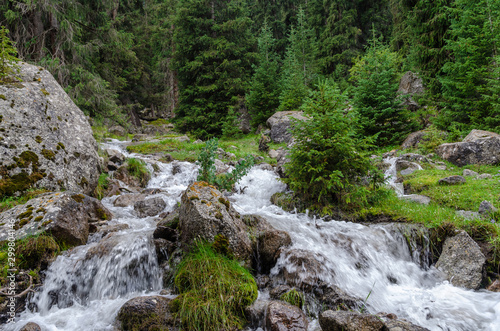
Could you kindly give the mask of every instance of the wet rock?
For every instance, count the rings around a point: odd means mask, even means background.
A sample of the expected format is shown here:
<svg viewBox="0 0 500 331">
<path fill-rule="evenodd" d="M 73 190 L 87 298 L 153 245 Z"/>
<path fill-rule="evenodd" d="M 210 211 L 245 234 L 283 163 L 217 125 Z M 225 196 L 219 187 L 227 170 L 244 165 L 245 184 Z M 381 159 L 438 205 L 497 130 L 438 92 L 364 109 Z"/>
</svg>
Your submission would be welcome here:
<svg viewBox="0 0 500 331">
<path fill-rule="evenodd" d="M 116 170 L 114 174 L 114 178 L 121 181 L 127 185 L 133 188 L 145 188 L 150 178 L 150 174 L 149 174 L 143 178 L 140 179 L 136 177 L 129 173 L 129 172 L 126 165 L 123 165 Z"/>
<path fill-rule="evenodd" d="M 109 161 L 106 166 L 109 172 L 110 171 L 114 171 L 118 169 L 120 167 L 114 163 L 110 161 Z"/>
<path fill-rule="evenodd" d="M 196 238 L 202 238 L 209 241 L 213 241 L 216 235 L 220 234 L 225 236 L 229 241 L 229 247 L 238 259 L 249 260 L 252 252 L 252 245 L 247 233 L 247 228 L 241 217 L 234 209 L 220 191 L 205 182 L 195 182 L 189 186 L 182 196 L 179 211 L 179 227 L 181 235 L 180 240 L 186 244 L 191 245 Z"/>
<path fill-rule="evenodd" d="M 45 231 L 51 234 L 60 242 L 64 243 L 69 246 L 81 245 L 87 243 L 89 232 L 89 224 L 101 221 L 110 220 L 112 216 L 111 212 L 105 208 L 99 200 L 82 194 L 78 194 L 74 192 L 67 191 L 60 193 L 47 193 L 37 198 L 32 199 L 24 205 L 19 205 L 0 214 L 0 230 L 0 240 L 7 240 L 7 230 L 10 224 L 14 223 L 15 235 L 16 239 L 24 238 L 29 235 L 35 235 Z"/>
<path fill-rule="evenodd" d="M 448 237 L 445 241 L 442 253 L 435 266 L 440 270 L 443 271 L 447 278 L 453 285 L 470 289 L 477 289 L 481 284 L 483 273 L 483 269 L 486 259 L 479 246 L 465 231 L 461 231 L 456 235 L 452 237 Z"/>
<path fill-rule="evenodd" d="M 129 228 L 129 225 L 127 224 L 122 223 L 120 224 L 109 225 L 105 225 L 98 227 L 97 227 L 95 231 L 90 230 L 91 234 L 93 232 L 99 232 L 101 235 L 103 237 L 109 234 L 110 233 L 117 232 L 125 230 Z"/>
<path fill-rule="evenodd" d="M 492 164 L 492 165 L 500 163 L 500 136 L 492 133 L 489 135 L 479 135 L 472 131 L 463 142 L 451 143 L 443 144 L 437 147 L 435 151 L 438 156 L 458 166 L 464 166 L 470 164 Z"/>
<path fill-rule="evenodd" d="M 494 207 L 491 202 L 485 200 L 481 202 L 478 210 L 479 211 L 477 212 L 483 216 L 487 216 L 491 213 L 493 213 L 497 211 L 497 208 Z"/>
<path fill-rule="evenodd" d="M 384 330 L 384 323 L 376 316 L 369 314 L 364 314 L 353 311 L 338 311 L 328 310 L 321 313 L 319 317 L 319 322 L 323 331 L 380 331 Z"/>
<path fill-rule="evenodd" d="M 121 165 L 125 160 L 126 159 L 124 155 L 118 151 L 113 149 L 106 149 L 105 151 L 110 161 L 116 164 Z"/>
<path fill-rule="evenodd" d="M 178 239 L 178 229 L 177 229 L 179 221 L 179 216 L 177 212 L 173 212 L 168 215 L 158 223 L 156 228 L 153 234 L 153 238 L 160 238 L 168 240 L 175 243 Z"/>
<path fill-rule="evenodd" d="M 291 118 L 294 118 L 298 120 L 306 120 L 307 118 L 303 116 L 303 112 L 299 111 L 280 111 L 282 112 L 277 112 L 269 118 L 266 122 L 267 126 L 271 129 L 270 137 L 273 142 L 281 143 L 282 142 L 289 142 L 291 138 L 291 132 L 289 131 L 291 127 Z"/>
<path fill-rule="evenodd" d="M 500 279 L 496 279 L 493 283 L 488 286 L 487 289 L 489 291 L 496 292 L 500 292 Z"/>
<path fill-rule="evenodd" d="M 159 264 L 160 264 L 164 261 L 168 261 L 168 260 L 170 256 L 174 251 L 177 247 L 174 243 L 168 240 L 159 238 L 160 239 L 154 239 L 153 241 L 155 246 L 156 254 L 157 255 Z"/>
<path fill-rule="evenodd" d="M 284 302 L 278 301 L 271 301 L 268 305 L 266 315 L 266 324 L 267 330 L 272 331 L 306 331 L 308 326 L 307 318 L 303 311 L 297 307 Z"/>
<path fill-rule="evenodd" d="M 410 322 L 403 319 L 400 319 L 388 318 L 389 315 L 381 316 L 379 315 L 382 320 L 384 323 L 387 331 L 429 331 L 429 329 L 416 325 Z"/>
<path fill-rule="evenodd" d="M 101 164 L 92 130 L 85 116 L 48 71 L 40 67 L 21 62 L 18 76 L 23 81 L 10 84 L 0 84 L 0 120 L 2 128 L 0 135 L 0 196 L 16 195 L 32 187 L 42 187 L 52 191 L 69 190 L 78 193 L 91 194 L 97 185 Z"/>
<path fill-rule="evenodd" d="M 402 197 L 402 199 L 407 200 L 421 204 L 426 205 L 427 205 L 431 202 L 431 198 L 427 197 L 427 196 L 415 194 L 411 194 L 413 195 L 406 195 Z"/>
<path fill-rule="evenodd" d="M 28 323 L 22 327 L 19 331 L 42 331 L 41 327 L 37 324 L 33 322 L 30 322 Z"/>
<path fill-rule="evenodd" d="M 126 302 L 120 309 L 117 316 L 117 321 L 121 324 L 121 329 L 125 331 L 130 330 L 161 330 L 166 328 L 172 331 L 174 323 L 174 319 L 170 313 L 169 308 L 170 299 L 160 296 L 145 296 L 143 297 L 136 297 Z"/>
<path fill-rule="evenodd" d="M 471 176 L 469 177 L 474 177 L 480 175 L 476 172 L 468 169 L 464 169 L 463 171 L 463 175 L 464 177 Z"/>
<path fill-rule="evenodd" d="M 260 259 L 261 271 L 263 273 L 269 273 L 270 269 L 274 266 L 281 253 L 283 248 L 291 245 L 292 241 L 288 233 L 284 231 L 276 230 L 271 230 L 262 234 L 258 239 L 258 251 Z"/>
<path fill-rule="evenodd" d="M 282 295 L 286 293 L 292 289 L 293 288 L 287 285 L 279 285 L 275 287 L 269 292 L 270 299 L 271 298 L 277 300 L 279 300 L 281 296 Z"/>
<path fill-rule="evenodd" d="M 328 270 L 325 264 L 327 258 L 321 254 L 299 249 L 293 249 L 284 253 L 282 257 L 284 261 L 284 266 L 281 271 L 286 284 L 297 287 L 302 290 L 309 291 L 321 284 L 322 279 L 322 275 L 333 275 L 333 270 Z"/>
<path fill-rule="evenodd" d="M 444 178 L 441 179 L 437 182 L 441 185 L 455 185 L 464 184 L 466 181 L 464 177 L 458 175 L 454 175 Z"/>
<path fill-rule="evenodd" d="M 112 204 L 116 207 L 126 207 L 134 205 L 137 202 L 145 199 L 146 198 L 146 194 L 123 194 L 119 196 L 118 196 L 114 202 Z"/>
<path fill-rule="evenodd" d="M 143 218 L 141 217 L 153 216 L 157 215 L 166 208 L 166 202 L 162 198 L 158 197 L 154 197 L 146 200 L 138 201 L 134 204 L 134 209 L 136 212 L 138 217 Z"/>
<path fill-rule="evenodd" d="M 262 170 L 271 171 L 275 170 L 274 169 L 273 166 L 267 163 L 262 163 L 257 166 L 257 167 Z"/>
<path fill-rule="evenodd" d="M 270 301 L 266 300 L 256 300 L 253 304 L 245 308 L 245 317 L 247 318 L 249 325 L 252 329 L 263 328 L 266 326 L 264 325 L 266 318 L 266 312 Z"/>
<path fill-rule="evenodd" d="M 397 223 L 393 222 L 384 226 L 391 234 L 396 239 L 401 243 L 406 244 L 412 257 L 413 262 L 417 263 L 424 269 L 428 269 L 432 263 L 432 259 L 433 257 L 430 248 L 430 240 L 431 234 L 426 226 L 420 224 L 408 223 Z"/>
</svg>

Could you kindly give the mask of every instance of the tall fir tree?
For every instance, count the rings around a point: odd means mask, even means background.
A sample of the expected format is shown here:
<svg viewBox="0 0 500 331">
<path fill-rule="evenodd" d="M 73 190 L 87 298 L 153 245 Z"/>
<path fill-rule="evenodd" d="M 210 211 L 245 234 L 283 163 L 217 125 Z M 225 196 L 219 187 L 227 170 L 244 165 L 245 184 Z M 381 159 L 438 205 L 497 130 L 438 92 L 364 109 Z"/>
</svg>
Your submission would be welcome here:
<svg viewBox="0 0 500 331">
<path fill-rule="evenodd" d="M 255 71 L 251 83 L 249 92 L 247 96 L 247 102 L 249 111 L 252 117 L 252 126 L 256 127 L 260 124 L 262 124 L 275 112 L 279 105 L 280 86 L 279 81 L 279 68 L 278 57 L 275 51 L 275 40 L 271 29 L 265 21 L 258 39 L 258 48 L 257 65 L 254 67 Z"/>
<path fill-rule="evenodd" d="M 175 26 L 174 40 L 176 47 L 174 58 L 174 66 L 178 72 L 179 90 L 179 104 L 176 110 L 176 119 L 179 126 L 182 130 L 191 132 L 201 138 L 208 138 L 221 135 L 223 125 L 228 120 L 228 113 L 238 102 L 239 97 L 245 96 L 250 68 L 250 64 L 254 56 L 252 49 L 254 39 L 250 32 L 251 21 L 247 14 L 244 0 L 180 0 L 178 4 Z"/>
<path fill-rule="evenodd" d="M 440 78 L 442 84 L 444 103 L 444 126 L 454 122 L 458 122 L 488 129 L 498 129 L 500 125 L 500 114 L 496 111 L 493 99 L 489 98 L 494 92 L 491 87 L 495 85 L 495 72 L 498 37 L 500 31 L 499 27 L 500 5 L 498 1 L 484 0 L 473 2 L 462 0 L 455 0 L 454 6 L 450 9 L 451 22 L 449 35 L 446 41 L 445 50 L 451 54 L 451 60 L 444 64 Z"/>
</svg>

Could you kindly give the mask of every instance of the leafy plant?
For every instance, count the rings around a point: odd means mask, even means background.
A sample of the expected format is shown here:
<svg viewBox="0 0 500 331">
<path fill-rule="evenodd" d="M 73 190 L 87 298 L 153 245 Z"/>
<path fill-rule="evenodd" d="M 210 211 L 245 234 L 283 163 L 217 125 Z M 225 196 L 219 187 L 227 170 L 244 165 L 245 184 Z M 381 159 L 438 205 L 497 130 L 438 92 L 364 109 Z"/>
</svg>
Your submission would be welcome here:
<svg viewBox="0 0 500 331">
<path fill-rule="evenodd" d="M 201 152 L 197 162 L 200 167 L 197 180 L 201 181 L 205 181 L 220 188 L 220 189 L 231 190 L 234 184 L 239 181 L 242 177 L 246 175 L 248 171 L 254 164 L 253 158 L 250 154 L 245 158 L 239 161 L 232 171 L 233 172 L 216 175 L 215 158 L 218 147 L 218 142 L 217 138 L 212 138 L 206 142 L 205 146 Z"/>
<path fill-rule="evenodd" d="M 0 28 L 0 82 L 3 81 L 11 74 L 13 70 L 17 70 L 19 68 L 16 63 L 21 60 L 16 57 L 17 51 L 13 42 L 9 39 L 8 35 L 9 31 L 3 25 Z"/>
<path fill-rule="evenodd" d="M 181 293 L 172 303 L 172 309 L 180 320 L 182 327 L 188 330 L 232 330 L 236 328 L 241 329 L 245 323 L 244 311 L 245 307 L 251 304 L 257 297 L 257 286 L 251 274 L 236 261 L 214 251 L 210 244 L 198 241 L 190 253 L 182 260 L 175 277 L 175 284 Z"/>
<path fill-rule="evenodd" d="M 304 298 L 303 294 L 294 289 L 291 290 L 285 293 L 280 296 L 280 300 L 282 300 L 290 304 L 299 307 L 297 308 L 302 308 L 302 307 L 304 303 Z"/>
<path fill-rule="evenodd" d="M 127 169 L 130 174 L 138 179 L 141 183 L 145 185 L 149 179 L 150 178 L 150 174 L 146 166 L 146 163 L 142 160 L 134 158 L 131 158 L 127 159 Z"/>
<path fill-rule="evenodd" d="M 108 187 L 109 183 L 108 177 L 109 179 L 109 175 L 105 173 L 101 173 L 99 177 L 97 186 L 94 191 L 94 195 L 97 199 L 101 200 L 104 196 L 105 191 Z"/>
<path fill-rule="evenodd" d="M 358 120 L 355 112 L 348 109 L 346 94 L 342 94 L 334 84 L 326 80 L 318 84 L 318 89 L 307 99 L 302 109 L 309 120 L 299 122 L 295 120 L 292 132 L 296 142 L 290 151 L 290 162 L 285 165 L 288 178 L 282 179 L 294 191 L 306 201 L 317 205 L 321 207 L 332 203 L 349 207 L 359 206 L 367 202 L 368 187 L 361 184 L 361 178 L 365 178 L 376 188 L 382 183 L 382 175 L 371 163 L 366 154 L 366 150 L 369 146 L 369 139 L 360 139 L 358 133 Z"/>
</svg>

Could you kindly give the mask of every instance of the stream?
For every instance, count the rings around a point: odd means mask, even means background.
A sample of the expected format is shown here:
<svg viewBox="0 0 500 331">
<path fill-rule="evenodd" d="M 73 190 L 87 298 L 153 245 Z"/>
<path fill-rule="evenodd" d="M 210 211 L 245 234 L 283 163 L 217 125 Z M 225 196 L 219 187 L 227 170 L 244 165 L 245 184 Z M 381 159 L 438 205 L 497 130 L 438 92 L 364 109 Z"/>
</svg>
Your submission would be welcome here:
<svg viewBox="0 0 500 331">
<path fill-rule="evenodd" d="M 289 249 L 300 249 L 309 251 L 320 259 L 322 268 L 318 276 L 324 281 L 337 285 L 351 295 L 363 298 L 370 313 L 386 312 L 394 314 L 431 330 L 490 330 L 500 330 L 500 294 L 484 290 L 474 291 L 455 287 L 443 279 L 439 271 L 433 267 L 421 269 L 419 261 L 409 251 L 405 238 L 391 231 L 389 226 L 380 224 L 368 226 L 360 224 L 334 221 L 327 222 L 298 213 L 289 213 L 270 203 L 271 194 L 287 189 L 273 172 L 261 170 L 255 167 L 237 185 L 237 192 L 229 198 L 236 210 L 242 214 L 256 214 L 264 217 L 277 229 L 286 231 L 290 234 L 293 244 Z M 2 326 L 2 330 L 18 330 L 28 322 L 35 322 L 45 330 L 55 331 L 114 330 L 114 320 L 121 306 L 132 297 L 159 294 L 162 282 L 152 238 L 152 234 L 156 226 L 155 217 L 136 218 L 132 206 L 124 208 L 113 206 L 114 197 L 103 199 L 103 204 L 115 215 L 110 224 L 127 224 L 128 228 L 114 233 L 104 239 L 98 234 L 93 235 L 86 245 L 76 247 L 60 256 L 49 267 L 43 288 L 31 299 L 30 307 L 38 307 L 33 311 L 27 310 L 21 314 L 16 323 Z M 160 170 L 154 173 L 147 188 L 159 188 L 163 192 L 154 195 L 162 198 L 168 205 L 163 212 L 171 211 L 180 200 L 181 194 L 197 176 L 197 166 L 191 163 L 175 161 L 167 164 L 156 162 Z M 286 254 L 282 254 L 276 265 L 271 271 L 271 277 L 278 274 L 281 269 L 292 267 L 287 263 Z M 140 157 L 126 153 L 122 142 L 114 141 L 101 146 L 119 150 L 128 157 Z M 320 330 L 317 321 L 311 321 L 309 330 Z M 305 270 L 299 270 L 303 277 L 308 276 Z"/>
</svg>

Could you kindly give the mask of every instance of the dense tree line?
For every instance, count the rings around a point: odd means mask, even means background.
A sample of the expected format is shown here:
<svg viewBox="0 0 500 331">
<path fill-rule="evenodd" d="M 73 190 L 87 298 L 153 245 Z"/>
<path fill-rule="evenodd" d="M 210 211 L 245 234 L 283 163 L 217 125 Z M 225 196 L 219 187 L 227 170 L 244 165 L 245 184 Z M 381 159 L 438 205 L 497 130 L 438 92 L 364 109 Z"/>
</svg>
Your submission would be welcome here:
<svg viewBox="0 0 500 331">
<path fill-rule="evenodd" d="M 437 127 L 465 130 L 471 127 L 500 131 L 499 72 L 500 2 L 495 0 L 466 1 L 462 0 L 354 0 L 282 0 L 272 1 L 250 0 L 107 0 L 103 1 L 65 0 L 2 0 L 0 4 L 0 24 L 10 31 L 9 37 L 16 43 L 19 58 L 47 67 L 82 109 L 92 117 L 126 122 L 138 116 L 146 119 L 175 116 L 179 128 L 204 138 L 234 133 L 235 117 L 247 110 L 252 116 L 252 125 L 256 127 L 275 111 L 300 109 L 322 79 L 333 79 L 341 90 L 347 92 L 349 102 L 358 115 L 362 135 L 374 135 L 378 145 L 398 142 L 403 134 L 418 127 L 415 114 L 401 107 L 396 91 L 398 81 L 404 71 L 411 70 L 423 77 L 428 92 L 417 101 L 435 110 L 433 122 Z"/>
</svg>

